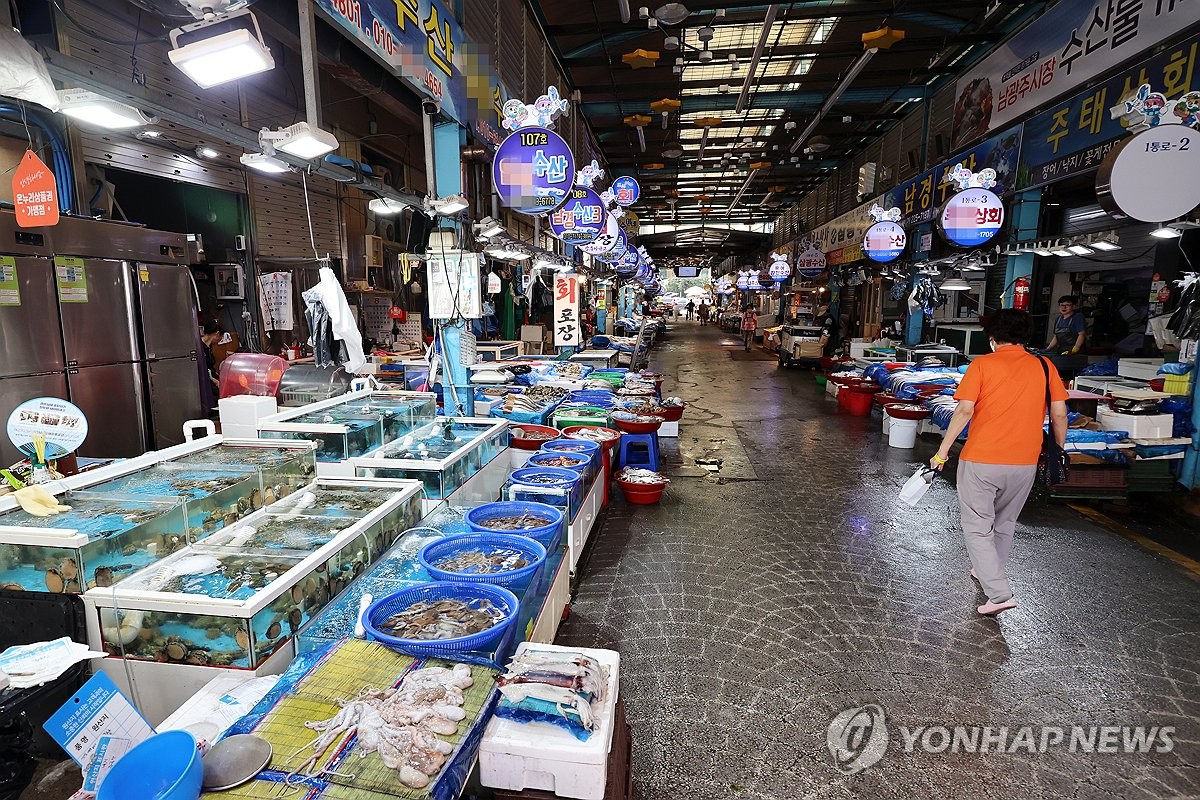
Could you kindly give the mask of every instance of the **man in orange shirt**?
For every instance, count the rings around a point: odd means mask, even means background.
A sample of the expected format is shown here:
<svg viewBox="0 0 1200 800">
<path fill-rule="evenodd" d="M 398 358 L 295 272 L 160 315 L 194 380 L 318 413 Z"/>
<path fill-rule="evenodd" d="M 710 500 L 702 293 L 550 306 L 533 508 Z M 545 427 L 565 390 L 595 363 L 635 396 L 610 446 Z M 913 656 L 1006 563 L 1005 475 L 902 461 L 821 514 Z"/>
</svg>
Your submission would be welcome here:
<svg viewBox="0 0 1200 800">
<path fill-rule="evenodd" d="M 1032 317 L 1024 311 L 1005 309 L 989 315 L 982 323 L 994 353 L 973 359 L 955 394 L 958 404 L 932 466 L 938 471 L 947 463 L 951 447 L 969 424 L 968 439 L 960 454 L 957 481 L 965 543 L 973 566 L 971 574 L 979 582 L 989 601 L 977 608 L 981 615 L 995 615 L 1017 606 L 1006 572 L 1017 519 L 1035 480 L 1047 410 L 1046 395 L 1049 387 L 1049 410 L 1053 432 L 1060 445 L 1065 443 L 1067 428 L 1067 392 L 1054 366 L 1025 350 L 1033 331 Z M 1044 373 L 1039 360 L 1044 362 L 1049 373 Z"/>
</svg>

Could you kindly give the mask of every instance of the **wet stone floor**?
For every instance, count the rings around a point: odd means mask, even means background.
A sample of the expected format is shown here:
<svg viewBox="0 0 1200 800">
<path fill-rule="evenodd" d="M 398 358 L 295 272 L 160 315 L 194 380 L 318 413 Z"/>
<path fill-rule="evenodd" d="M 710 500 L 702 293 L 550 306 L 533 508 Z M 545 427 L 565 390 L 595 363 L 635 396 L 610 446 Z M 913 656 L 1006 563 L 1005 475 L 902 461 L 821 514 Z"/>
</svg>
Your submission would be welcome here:
<svg viewBox="0 0 1200 800">
<path fill-rule="evenodd" d="M 937 442 L 924 436 L 913 451 L 888 448 L 878 419 L 840 415 L 806 369 L 779 370 L 773 362 L 731 357 L 736 339 L 717 329 L 679 321 L 652 355 L 651 366 L 667 375 L 664 389 L 689 401 L 678 444 L 664 440 L 671 487 L 659 507 L 613 503 L 582 568 L 570 618 L 560 631 L 559 644 L 619 649 L 622 689 L 633 734 L 635 795 L 642 800 L 710 798 L 1200 798 L 1200 583 L 1180 567 L 1094 524 L 1066 506 L 1030 500 L 1018 529 L 1010 575 L 1021 607 L 996 620 L 978 617 L 974 609 L 984 599 L 969 577 L 952 482 L 939 481 L 921 509 L 899 508 L 893 498 L 920 458 L 929 459 Z M 1149 736 L 1148 753 L 1136 751 L 1138 735 Z M 839 747 L 840 769 L 831 753 L 830 738 Z"/>
</svg>

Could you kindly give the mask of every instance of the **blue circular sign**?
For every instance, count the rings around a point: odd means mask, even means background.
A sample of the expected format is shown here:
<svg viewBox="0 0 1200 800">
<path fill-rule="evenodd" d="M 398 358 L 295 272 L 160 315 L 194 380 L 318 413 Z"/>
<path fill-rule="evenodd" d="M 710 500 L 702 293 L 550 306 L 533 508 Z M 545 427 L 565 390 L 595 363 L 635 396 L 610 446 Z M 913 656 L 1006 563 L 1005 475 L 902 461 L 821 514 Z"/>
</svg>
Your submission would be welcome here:
<svg viewBox="0 0 1200 800">
<path fill-rule="evenodd" d="M 865 254 L 870 260 L 880 263 L 889 263 L 900 257 L 907 243 L 906 231 L 898 223 L 891 221 L 883 221 L 876 223 L 869 228 L 863 240 L 863 249 Z"/>
<path fill-rule="evenodd" d="M 607 252 L 596 256 L 596 259 L 604 263 L 614 264 L 620 260 L 629 250 L 628 240 L 625 231 L 619 229 L 617 240 L 611 249 Z"/>
<path fill-rule="evenodd" d="M 594 241 L 603 231 L 606 225 L 607 210 L 603 201 L 595 191 L 589 188 L 576 186 L 572 189 L 566 202 L 550 214 L 549 221 L 550 230 L 555 237 L 568 244 L 581 245 Z"/>
<path fill-rule="evenodd" d="M 617 262 L 614 267 L 619 274 L 628 274 L 633 273 L 637 270 L 641 263 L 641 256 L 637 249 L 629 248 L 621 258 Z"/>
<path fill-rule="evenodd" d="M 616 179 L 613 183 L 611 189 L 614 195 L 617 204 L 623 207 L 627 207 L 636 203 L 640 196 L 640 186 L 636 180 L 629 176 L 623 176 Z"/>
<path fill-rule="evenodd" d="M 604 231 L 591 242 L 580 246 L 581 250 L 589 255 L 598 256 L 609 252 L 616 245 L 621 232 L 616 218 L 611 214 L 606 214 L 607 219 Z"/>
<path fill-rule="evenodd" d="M 566 142 L 557 134 L 545 128 L 532 127 L 519 130 L 508 136 L 498 148 L 493 161 L 493 177 L 495 190 L 502 205 L 525 214 L 538 215 L 552 212 L 567 200 L 574 183 L 575 165 L 573 156 Z"/>
<path fill-rule="evenodd" d="M 1001 199 L 989 189 L 970 188 L 955 195 L 946 202 L 937 218 L 937 227 L 949 242 L 964 247 L 972 247 L 984 244 L 993 238 L 1000 230 L 1004 221 L 1004 209 Z"/>
</svg>

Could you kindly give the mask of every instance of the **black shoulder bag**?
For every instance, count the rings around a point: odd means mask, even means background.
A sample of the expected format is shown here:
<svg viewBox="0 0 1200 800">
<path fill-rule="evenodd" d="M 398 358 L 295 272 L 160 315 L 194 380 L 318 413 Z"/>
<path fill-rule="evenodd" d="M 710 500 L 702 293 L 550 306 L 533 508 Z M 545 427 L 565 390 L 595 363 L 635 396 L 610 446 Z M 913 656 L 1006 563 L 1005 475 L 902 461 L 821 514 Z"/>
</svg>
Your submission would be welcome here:
<svg viewBox="0 0 1200 800">
<path fill-rule="evenodd" d="M 1043 436 L 1043 444 L 1037 467 L 1037 478 L 1039 483 L 1048 488 L 1065 483 L 1069 477 L 1070 462 L 1068 454 L 1058 445 L 1053 429 L 1053 418 Z M 1042 356 L 1031 353 L 1039 361 L 1045 377 L 1045 402 L 1047 413 L 1051 410 L 1051 401 L 1048 365 Z"/>
</svg>

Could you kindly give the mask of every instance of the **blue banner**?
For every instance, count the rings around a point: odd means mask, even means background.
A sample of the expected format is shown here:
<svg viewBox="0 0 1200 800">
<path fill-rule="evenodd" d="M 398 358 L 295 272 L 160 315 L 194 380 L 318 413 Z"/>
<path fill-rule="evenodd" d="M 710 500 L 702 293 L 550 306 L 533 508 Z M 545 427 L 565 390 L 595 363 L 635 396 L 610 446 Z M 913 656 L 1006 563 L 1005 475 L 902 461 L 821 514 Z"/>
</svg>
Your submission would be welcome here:
<svg viewBox="0 0 1200 800">
<path fill-rule="evenodd" d="M 1147 84 L 1173 101 L 1200 84 L 1195 75 L 1200 44 L 1200 37 L 1194 37 L 1179 45 L 1168 48 L 1158 55 L 1123 71 L 1114 77 L 1072 97 L 1051 105 L 1047 110 L 1026 122 L 1021 157 L 1019 188 L 1032 188 L 1098 168 L 1105 155 L 1127 134 L 1124 119 L 1111 119 L 1108 109 L 1134 96 L 1141 85 Z"/>
</svg>

